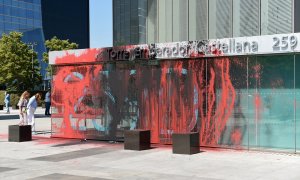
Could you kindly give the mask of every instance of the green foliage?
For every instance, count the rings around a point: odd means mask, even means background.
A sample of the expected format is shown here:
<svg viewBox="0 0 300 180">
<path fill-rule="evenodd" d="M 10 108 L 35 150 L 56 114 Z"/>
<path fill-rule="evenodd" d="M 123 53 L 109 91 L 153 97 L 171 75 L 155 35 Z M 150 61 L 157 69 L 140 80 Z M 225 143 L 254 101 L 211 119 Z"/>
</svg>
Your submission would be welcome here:
<svg viewBox="0 0 300 180">
<path fill-rule="evenodd" d="M 52 39 L 48 40 L 45 41 L 45 45 L 49 52 L 50 51 L 56 51 L 67 50 L 76 49 L 78 48 L 78 44 L 71 42 L 70 43 L 68 39 L 66 40 L 64 40 L 58 39 L 55 35 Z M 43 52 L 43 58 L 44 62 L 48 64 L 49 63 L 48 54 L 46 51 L 44 54 Z"/>
<path fill-rule="evenodd" d="M 35 86 L 40 85 L 42 79 L 40 72 L 39 63 L 37 59 L 37 54 L 30 46 L 23 42 L 22 43 L 22 38 L 23 34 L 19 32 L 11 32 L 8 34 L 3 34 L 0 40 L 0 84 L 5 84 L 8 90 L 21 90 L 30 89 L 28 90 L 34 89 Z"/>
<path fill-rule="evenodd" d="M 4 101 L 5 95 L 5 91 L 0 91 L 0 105 L 4 105 L 5 104 Z"/>
<path fill-rule="evenodd" d="M 11 105 L 17 105 L 19 101 L 21 95 L 19 94 L 11 94 L 10 97 L 10 101 L 11 99 L 10 104 Z"/>
<path fill-rule="evenodd" d="M 10 105 L 17 105 L 18 102 L 22 93 L 23 92 L 8 92 L 10 95 Z M 4 105 L 5 104 L 4 101 L 5 95 L 5 91 L 0 91 L 0 105 Z"/>
</svg>

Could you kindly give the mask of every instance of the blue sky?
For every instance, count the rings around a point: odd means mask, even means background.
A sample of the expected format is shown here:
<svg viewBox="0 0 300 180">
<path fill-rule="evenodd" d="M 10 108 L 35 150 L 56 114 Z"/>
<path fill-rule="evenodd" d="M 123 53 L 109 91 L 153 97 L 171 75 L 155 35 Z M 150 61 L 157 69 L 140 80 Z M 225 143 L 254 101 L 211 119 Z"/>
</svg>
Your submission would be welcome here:
<svg viewBox="0 0 300 180">
<path fill-rule="evenodd" d="M 110 47 L 112 46 L 112 0 L 90 0 L 90 46 L 91 48 Z"/>
</svg>

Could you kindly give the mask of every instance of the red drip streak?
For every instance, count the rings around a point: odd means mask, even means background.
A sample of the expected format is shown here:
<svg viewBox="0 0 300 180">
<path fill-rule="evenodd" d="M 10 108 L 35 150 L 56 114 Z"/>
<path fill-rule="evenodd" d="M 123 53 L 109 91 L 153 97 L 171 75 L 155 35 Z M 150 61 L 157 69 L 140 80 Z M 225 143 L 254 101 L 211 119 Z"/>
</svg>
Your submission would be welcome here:
<svg viewBox="0 0 300 180">
<path fill-rule="evenodd" d="M 232 85 L 229 73 L 230 65 L 229 59 L 225 58 L 221 58 L 214 61 L 213 67 L 210 68 L 210 74 L 209 78 L 210 78 L 207 89 L 208 89 L 207 100 L 207 113 L 205 117 L 201 122 L 201 134 L 200 136 L 201 140 L 201 144 L 210 145 L 212 146 L 217 145 L 220 138 L 228 121 L 228 120 L 232 113 L 234 107 L 234 103 L 236 94 L 233 85 Z M 220 87 L 215 87 L 216 81 L 220 82 Z M 217 100 L 216 97 L 216 91 L 220 93 Z"/>
<path fill-rule="evenodd" d="M 239 145 L 237 146 L 241 145 L 242 134 L 241 133 L 239 129 L 238 129 L 234 130 L 234 131 L 231 135 L 231 140 L 234 145 Z"/>
<path fill-rule="evenodd" d="M 256 93 L 254 98 L 255 110 L 255 116 L 256 124 L 261 118 L 262 102 L 260 95 L 257 93 Z"/>
</svg>

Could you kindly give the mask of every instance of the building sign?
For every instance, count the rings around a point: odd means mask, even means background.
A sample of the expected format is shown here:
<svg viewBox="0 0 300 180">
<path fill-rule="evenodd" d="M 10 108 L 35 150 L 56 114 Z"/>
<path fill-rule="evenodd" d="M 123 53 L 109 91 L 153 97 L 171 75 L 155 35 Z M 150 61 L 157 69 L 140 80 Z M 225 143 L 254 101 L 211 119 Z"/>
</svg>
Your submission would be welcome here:
<svg viewBox="0 0 300 180">
<path fill-rule="evenodd" d="M 50 52 L 49 59 L 50 64 L 71 64 L 80 62 L 81 63 L 115 61 L 123 61 L 142 60 L 167 59 L 190 58 L 225 56 L 236 56 L 245 55 L 266 54 L 281 53 L 300 52 L 300 48 L 298 44 L 298 39 L 300 39 L 300 33 L 294 33 L 292 34 L 280 34 L 261 36 L 245 37 L 218 39 L 195 41 L 188 41 L 168 43 L 161 43 L 138 45 L 132 45 L 116 47 L 96 49 L 86 49 L 78 50 L 58 51 Z M 68 56 L 70 57 L 67 61 L 62 57 Z"/>
</svg>

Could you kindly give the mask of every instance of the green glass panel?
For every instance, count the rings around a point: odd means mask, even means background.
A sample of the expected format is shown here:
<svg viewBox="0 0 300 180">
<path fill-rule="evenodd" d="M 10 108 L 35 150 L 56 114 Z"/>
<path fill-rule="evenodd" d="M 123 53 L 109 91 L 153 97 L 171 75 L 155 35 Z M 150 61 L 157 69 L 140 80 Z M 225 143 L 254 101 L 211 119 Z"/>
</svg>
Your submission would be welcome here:
<svg viewBox="0 0 300 180">
<path fill-rule="evenodd" d="M 264 56 L 254 57 L 249 60 L 249 110 L 248 108 L 249 116 L 249 145 L 251 148 L 278 149 L 287 149 L 293 151 L 295 147 L 294 124 L 294 59 L 293 55 L 287 56 L 277 55 L 275 56 Z"/>
</svg>

